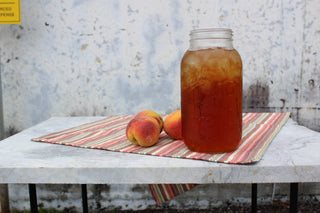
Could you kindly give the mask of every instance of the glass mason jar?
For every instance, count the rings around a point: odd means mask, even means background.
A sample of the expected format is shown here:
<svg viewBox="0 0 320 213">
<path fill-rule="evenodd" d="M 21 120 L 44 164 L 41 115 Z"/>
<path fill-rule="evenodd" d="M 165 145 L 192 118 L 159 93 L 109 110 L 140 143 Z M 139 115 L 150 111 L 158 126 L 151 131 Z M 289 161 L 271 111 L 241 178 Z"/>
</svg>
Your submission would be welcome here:
<svg viewBox="0 0 320 213">
<path fill-rule="evenodd" d="M 184 55 L 181 62 L 181 102 L 182 136 L 185 143 L 191 151 L 210 153 L 220 153 L 233 151 L 238 148 L 242 135 L 242 61 L 238 52 L 233 48 L 232 41 L 232 29 L 200 29 L 191 31 L 190 36 L 190 47 Z"/>
</svg>

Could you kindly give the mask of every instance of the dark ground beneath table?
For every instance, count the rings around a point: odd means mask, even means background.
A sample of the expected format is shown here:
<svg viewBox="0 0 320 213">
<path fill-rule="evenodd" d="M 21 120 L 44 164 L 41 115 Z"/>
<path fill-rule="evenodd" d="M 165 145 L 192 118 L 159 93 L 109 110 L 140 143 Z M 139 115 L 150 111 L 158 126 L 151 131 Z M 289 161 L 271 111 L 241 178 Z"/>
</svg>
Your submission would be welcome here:
<svg viewBox="0 0 320 213">
<path fill-rule="evenodd" d="M 96 209 L 89 209 L 89 212 L 96 213 L 247 213 L 251 212 L 251 206 L 247 205 L 231 205 L 220 207 L 216 207 L 205 209 L 185 209 L 187 210 L 177 209 L 163 208 L 140 210 L 120 210 L 116 209 L 112 210 L 108 210 L 104 208 Z M 276 201 L 271 204 L 258 205 L 257 210 L 258 213 L 288 213 L 290 209 L 289 202 Z M 314 201 L 308 202 L 298 203 L 298 213 L 320 213 L 320 201 Z M 47 209 L 39 207 L 39 213 L 79 213 L 73 208 L 67 208 L 63 210 Z M 29 210 L 19 211 L 15 210 L 11 213 L 29 213 Z"/>
<path fill-rule="evenodd" d="M 244 213 L 251 212 L 251 207 L 249 206 L 245 206 L 229 205 L 231 206 L 227 206 L 207 209 L 200 209 L 202 210 L 196 209 L 180 210 L 166 209 L 151 209 L 140 211 L 112 211 L 110 212 L 121 213 L 175 213 Z M 289 202 L 274 202 L 274 203 L 266 205 L 258 205 L 257 212 L 260 213 L 288 213 L 290 209 L 289 204 Z M 298 208 L 298 212 L 301 213 L 320 213 L 320 202 L 315 202 L 311 203 L 303 203 L 299 204 Z"/>
<path fill-rule="evenodd" d="M 229 205 L 227 206 L 219 207 L 215 207 L 207 209 L 187 209 L 187 210 L 164 208 L 155 209 L 137 210 L 136 211 L 132 210 L 121 210 L 113 209 L 115 210 L 97 209 L 89 209 L 89 212 L 110 213 L 244 213 L 251 212 L 251 205 Z M 289 208 L 289 202 L 274 201 L 272 204 L 268 204 L 258 205 L 257 210 L 258 213 L 288 213 L 290 209 Z M 320 213 L 320 201 L 314 201 L 310 202 L 304 202 L 298 203 L 298 213 Z M 57 212 L 70 213 L 78 213 L 74 209 L 66 209 L 63 211 L 59 211 Z M 54 211 L 42 211 L 42 213 L 57 213 Z"/>
</svg>

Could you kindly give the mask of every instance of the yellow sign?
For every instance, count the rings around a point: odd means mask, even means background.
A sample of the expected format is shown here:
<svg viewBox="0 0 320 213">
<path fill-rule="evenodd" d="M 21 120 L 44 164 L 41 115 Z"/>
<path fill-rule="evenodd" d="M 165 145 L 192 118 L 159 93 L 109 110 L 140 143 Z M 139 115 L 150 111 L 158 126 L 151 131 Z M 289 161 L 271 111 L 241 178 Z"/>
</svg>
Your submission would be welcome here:
<svg viewBox="0 0 320 213">
<path fill-rule="evenodd" d="M 20 4 L 20 0 L 0 0 L 0 24 L 21 24 L 21 13 Z"/>
</svg>

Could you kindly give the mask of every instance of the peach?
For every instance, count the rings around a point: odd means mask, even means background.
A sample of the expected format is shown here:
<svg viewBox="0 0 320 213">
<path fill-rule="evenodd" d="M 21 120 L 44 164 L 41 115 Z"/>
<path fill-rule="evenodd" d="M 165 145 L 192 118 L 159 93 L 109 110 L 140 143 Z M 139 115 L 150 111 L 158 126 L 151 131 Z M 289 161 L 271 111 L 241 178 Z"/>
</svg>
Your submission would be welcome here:
<svg viewBox="0 0 320 213">
<path fill-rule="evenodd" d="M 145 146 L 143 147 L 148 147 L 153 145 L 158 141 L 160 133 L 160 127 L 157 120 L 152 117 L 140 116 L 138 117 L 134 117 L 128 124 L 126 130 L 126 135 L 129 141 L 136 145 Z"/>
<path fill-rule="evenodd" d="M 160 128 L 160 133 L 163 129 L 163 120 L 162 116 L 155 112 L 151 110 L 145 110 L 140 112 L 135 116 L 137 117 L 141 116 L 152 117 L 156 119 L 159 124 Z"/>
<path fill-rule="evenodd" d="M 173 112 L 166 117 L 164 123 L 164 130 L 167 134 L 169 136 L 174 139 L 182 139 L 181 114 L 181 110 L 177 110 Z"/>
</svg>

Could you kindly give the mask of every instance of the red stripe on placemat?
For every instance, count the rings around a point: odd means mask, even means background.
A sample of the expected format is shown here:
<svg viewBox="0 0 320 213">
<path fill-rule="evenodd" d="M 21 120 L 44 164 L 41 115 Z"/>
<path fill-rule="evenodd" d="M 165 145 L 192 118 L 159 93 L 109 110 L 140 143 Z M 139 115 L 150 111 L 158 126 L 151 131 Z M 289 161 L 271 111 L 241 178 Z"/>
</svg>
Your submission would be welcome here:
<svg viewBox="0 0 320 213">
<path fill-rule="evenodd" d="M 154 198 L 157 205 L 159 205 L 166 201 L 167 201 L 185 192 L 190 190 L 196 186 L 198 185 L 196 184 L 149 184 L 149 187 L 152 194 Z"/>
<path fill-rule="evenodd" d="M 289 117 L 289 113 L 243 113 L 243 126 L 242 139 L 239 148 L 233 152 L 228 153 L 216 154 L 199 153 L 190 151 L 185 145 L 182 140 L 174 140 L 169 137 L 165 133 L 161 133 L 158 143 L 151 147 L 143 147 L 137 146 L 129 142 L 125 135 L 125 130 L 128 123 L 133 117 L 132 115 L 124 116 L 110 116 L 104 119 L 82 125 L 36 138 L 33 138 L 32 141 L 44 142 L 95 149 L 102 149 L 112 151 L 167 157 L 181 158 L 210 161 L 215 162 L 233 164 L 248 164 L 258 162 L 269 145 Z M 196 184 L 150 184 L 149 186 L 156 202 L 158 205 L 196 186 Z"/>
</svg>

